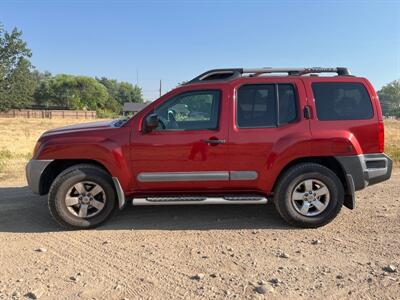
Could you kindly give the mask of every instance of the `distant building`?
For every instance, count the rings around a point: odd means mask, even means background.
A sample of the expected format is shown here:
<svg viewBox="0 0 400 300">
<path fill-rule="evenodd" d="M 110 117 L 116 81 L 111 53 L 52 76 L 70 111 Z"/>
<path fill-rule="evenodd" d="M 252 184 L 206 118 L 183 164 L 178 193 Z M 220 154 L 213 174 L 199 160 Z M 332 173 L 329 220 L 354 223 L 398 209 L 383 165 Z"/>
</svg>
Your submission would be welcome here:
<svg viewBox="0 0 400 300">
<path fill-rule="evenodd" d="M 147 103 L 139 103 L 126 102 L 123 106 L 123 115 L 133 114 L 134 115 L 143 109 L 149 104 Z"/>
</svg>

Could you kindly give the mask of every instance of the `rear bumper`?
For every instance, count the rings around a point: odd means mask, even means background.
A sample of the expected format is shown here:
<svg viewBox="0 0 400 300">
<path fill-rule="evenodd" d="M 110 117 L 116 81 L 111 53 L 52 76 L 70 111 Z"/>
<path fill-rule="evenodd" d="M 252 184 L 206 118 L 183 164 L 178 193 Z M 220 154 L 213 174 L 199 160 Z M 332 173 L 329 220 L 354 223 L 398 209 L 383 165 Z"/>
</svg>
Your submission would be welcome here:
<svg viewBox="0 0 400 300">
<path fill-rule="evenodd" d="M 392 169 L 393 164 L 391 159 L 387 155 L 383 153 L 378 153 L 376 154 L 369 154 L 350 156 L 337 156 L 336 158 L 346 173 L 347 179 L 348 181 L 352 181 L 353 186 L 355 191 L 363 189 L 368 186 L 382 182 L 387 180 L 391 177 Z"/>
<path fill-rule="evenodd" d="M 53 160 L 37 160 L 31 159 L 26 166 L 26 176 L 29 188 L 36 194 L 40 194 L 40 187 L 41 177 L 43 173 L 46 168 Z"/>
</svg>

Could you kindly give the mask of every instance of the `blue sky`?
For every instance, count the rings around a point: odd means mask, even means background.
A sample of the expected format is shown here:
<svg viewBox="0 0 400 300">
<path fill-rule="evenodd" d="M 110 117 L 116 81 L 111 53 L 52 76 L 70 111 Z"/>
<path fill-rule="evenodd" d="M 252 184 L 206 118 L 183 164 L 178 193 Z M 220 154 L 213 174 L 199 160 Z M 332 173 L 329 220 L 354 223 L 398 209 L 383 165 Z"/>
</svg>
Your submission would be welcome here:
<svg viewBox="0 0 400 300">
<path fill-rule="evenodd" d="M 155 100 L 159 82 L 162 78 L 164 92 L 208 69 L 223 67 L 310 66 L 349 66 L 354 74 L 369 78 L 377 89 L 395 79 L 400 79 L 400 1 L 207 1 L 96 1 L 92 0 L 48 1 L 4 1 L 0 1 L 0 20 L 7 30 L 16 26 L 23 31 L 25 39 L 33 52 L 32 62 L 40 71 L 97 76 L 104 76 L 134 83 L 138 80 L 146 99 Z"/>
</svg>

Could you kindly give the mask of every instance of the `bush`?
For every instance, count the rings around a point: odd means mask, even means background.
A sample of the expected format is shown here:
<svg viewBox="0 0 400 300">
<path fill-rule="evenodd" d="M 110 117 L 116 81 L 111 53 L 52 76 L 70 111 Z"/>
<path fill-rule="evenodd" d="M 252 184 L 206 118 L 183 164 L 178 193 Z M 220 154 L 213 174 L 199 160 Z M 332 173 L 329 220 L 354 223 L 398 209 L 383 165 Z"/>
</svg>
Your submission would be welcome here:
<svg viewBox="0 0 400 300">
<path fill-rule="evenodd" d="M 111 110 L 107 109 L 98 109 L 96 113 L 97 114 L 97 118 L 109 118 L 113 119 L 118 117 L 119 115 L 119 114 Z"/>
</svg>

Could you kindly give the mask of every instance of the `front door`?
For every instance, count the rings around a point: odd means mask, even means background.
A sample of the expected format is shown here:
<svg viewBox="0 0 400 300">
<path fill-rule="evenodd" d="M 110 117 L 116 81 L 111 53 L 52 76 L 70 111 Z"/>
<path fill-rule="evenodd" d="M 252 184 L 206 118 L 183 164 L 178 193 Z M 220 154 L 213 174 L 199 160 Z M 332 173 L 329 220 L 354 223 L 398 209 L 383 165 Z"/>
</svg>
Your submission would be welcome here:
<svg viewBox="0 0 400 300">
<path fill-rule="evenodd" d="M 136 186 L 136 192 L 150 193 L 167 192 L 182 192 L 186 191 L 194 193 L 220 190 L 229 187 L 229 174 L 227 164 L 227 146 L 228 132 L 226 120 L 228 115 L 226 111 L 227 101 L 225 93 L 218 89 L 206 89 L 179 93 L 157 103 L 154 109 L 142 118 L 145 119 L 148 114 L 157 114 L 159 119 L 159 127 L 150 132 L 135 132 L 132 138 L 130 150 L 131 164 Z"/>
</svg>

